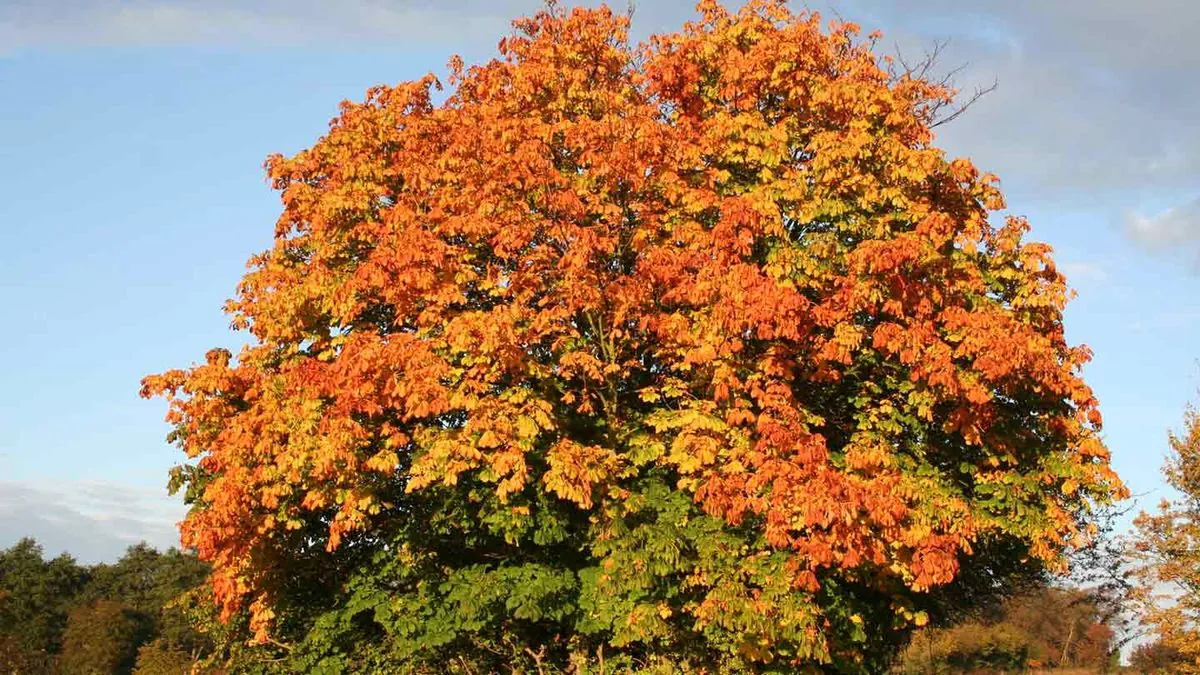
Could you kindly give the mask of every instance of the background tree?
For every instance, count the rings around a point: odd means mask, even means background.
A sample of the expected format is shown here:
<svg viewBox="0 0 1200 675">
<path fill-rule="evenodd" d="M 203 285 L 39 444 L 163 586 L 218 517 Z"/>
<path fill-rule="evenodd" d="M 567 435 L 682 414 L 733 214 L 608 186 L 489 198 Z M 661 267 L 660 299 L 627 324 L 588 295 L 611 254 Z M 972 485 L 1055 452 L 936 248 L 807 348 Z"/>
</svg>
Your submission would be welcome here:
<svg viewBox="0 0 1200 675">
<path fill-rule="evenodd" d="M 1045 586 L 1010 598 L 998 611 L 983 612 L 976 618 L 959 622 L 947 628 L 932 628 L 922 631 L 904 651 L 899 661 L 898 670 L 903 673 L 984 672 L 990 670 L 1023 670 L 1033 666 L 1086 670 L 1093 673 L 1108 672 L 1117 668 L 1118 655 L 1112 646 L 1115 631 L 1105 623 L 1108 617 L 1089 592 L 1081 589 Z"/>
<path fill-rule="evenodd" d="M 174 647 L 167 641 L 159 639 L 147 643 L 138 648 L 135 666 L 132 671 L 133 675 L 191 675 L 197 660 L 195 655 L 178 647 Z"/>
<path fill-rule="evenodd" d="M 1178 499 L 1162 501 L 1157 512 L 1144 512 L 1135 520 L 1136 536 L 1131 552 L 1141 584 L 1138 595 L 1143 622 L 1157 635 L 1163 649 L 1174 650 L 1180 656 L 1174 667 L 1181 673 L 1200 673 L 1200 580 L 1200 413 L 1190 407 L 1186 414 L 1184 431 L 1180 434 L 1172 433 L 1169 438 L 1170 451 L 1164 471 L 1168 484 L 1178 492 Z"/>
<path fill-rule="evenodd" d="M 1095 610 L 1096 622 L 1112 633 L 1108 642 L 1108 670 L 1115 669 L 1120 662 L 1122 649 L 1143 633 L 1136 609 L 1137 581 L 1128 551 L 1129 541 L 1126 518 L 1135 506 L 1131 505 L 1101 508 L 1095 517 L 1096 533 L 1089 545 L 1076 550 L 1071 554 L 1069 576 L 1060 582 L 1085 594 L 1088 605 Z"/>
<path fill-rule="evenodd" d="M 207 579 L 208 567 L 194 556 L 172 549 L 162 553 L 143 543 L 129 548 L 124 556 L 114 564 L 96 566 L 91 573 L 91 579 L 81 595 L 83 602 L 113 598 L 143 616 L 151 625 L 146 638 L 153 636 L 167 649 L 178 649 L 194 658 L 211 650 L 211 643 L 193 628 L 182 606 L 176 602 L 183 594 L 200 586 Z"/>
<path fill-rule="evenodd" d="M 71 612 L 63 637 L 62 650 L 58 662 L 58 671 L 66 675 L 110 675 L 127 674 L 132 671 L 139 647 L 147 642 L 153 635 L 153 617 L 116 600 L 97 600 L 77 607 Z"/>
<path fill-rule="evenodd" d="M 1078 589 L 1048 587 L 1036 592 L 1018 596 L 1007 603 L 1003 620 L 1028 637 L 1031 656 L 1043 665 L 1061 668 L 1086 667 L 1101 670 L 1108 665 L 1114 631 L 1104 623 L 1101 611 L 1094 603 L 1089 593 Z"/>
<path fill-rule="evenodd" d="M 129 672 L 139 648 L 152 641 L 161 652 L 185 654 L 191 664 L 212 653 L 213 643 L 194 627 L 185 595 L 206 580 L 208 567 L 194 556 L 173 549 L 162 555 L 144 543 L 133 547 L 116 563 L 82 567 L 66 554 L 45 561 L 42 549 L 33 539 L 24 539 L 0 554 L 0 672 L 33 675 L 55 672 L 90 673 Z"/>
<path fill-rule="evenodd" d="M 923 631 L 916 635 L 904 652 L 896 672 L 906 675 L 948 675 L 952 673 L 1025 672 L 1033 661 L 1034 644 L 1028 634 L 1007 623 L 985 623 L 977 621 L 968 621 L 950 628 Z"/>
<path fill-rule="evenodd" d="M 283 671 L 546 672 L 574 668 L 783 670 L 820 666 L 829 672 L 881 672 L 909 631 L 965 598 L 996 594 L 1014 576 L 1061 567 L 1065 551 L 1087 540 L 1090 505 L 1124 494 L 1100 440 L 1098 404 L 1078 373 L 1089 352 L 1065 342 L 1061 317 L 1068 291 L 1045 245 L 1023 241 L 1029 225 L 1018 218 L 993 227 L 988 214 L 1004 206 L 995 178 L 934 148 L 930 128 L 953 92 L 912 74 L 893 77 L 854 27 L 758 0 L 733 13 L 704 0 L 698 21 L 637 47 L 627 42 L 628 20 L 605 9 L 548 10 L 518 22 L 496 61 L 469 68 L 452 59 L 449 97 L 435 105 L 436 78 L 372 89 L 362 104 L 346 103 L 324 139 L 294 157 L 267 161 L 284 203 L 274 248 L 256 257 L 228 310 L 255 339 L 236 356 L 214 349 L 198 367 L 146 378 L 143 393 L 168 397 L 174 438 L 195 461 L 175 472 L 191 509 L 182 527 L 184 542 L 213 564 L 212 591 L 234 636 L 250 630 L 268 662 Z"/>
<path fill-rule="evenodd" d="M 86 583 L 89 575 L 87 569 L 80 566 L 69 555 L 63 554 L 50 560 L 43 559 L 43 548 L 32 539 L 26 538 L 0 553 L 0 650 L 13 662 L 43 663 L 53 659 L 59 648 L 62 634 L 65 629 L 69 612 Z"/>
<path fill-rule="evenodd" d="M 1166 675 L 1181 672 L 1181 668 L 1185 666 L 1185 660 L 1179 650 L 1166 644 L 1160 640 L 1156 640 L 1136 646 L 1131 652 L 1129 660 L 1130 667 L 1134 672 L 1145 675 Z"/>
<path fill-rule="evenodd" d="M 10 635 L 0 635 L 0 672 L 19 675 L 52 672 L 55 655 L 43 651 L 30 649 L 17 638 Z"/>
</svg>

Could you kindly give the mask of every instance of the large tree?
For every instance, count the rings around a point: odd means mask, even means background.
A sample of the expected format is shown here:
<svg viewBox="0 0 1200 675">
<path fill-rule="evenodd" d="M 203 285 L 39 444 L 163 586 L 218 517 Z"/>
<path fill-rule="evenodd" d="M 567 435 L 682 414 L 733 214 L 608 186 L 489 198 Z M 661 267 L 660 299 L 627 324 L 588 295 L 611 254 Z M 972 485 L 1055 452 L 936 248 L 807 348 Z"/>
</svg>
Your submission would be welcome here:
<svg viewBox="0 0 1200 675">
<path fill-rule="evenodd" d="M 1077 373 L 1089 351 L 1066 343 L 1061 319 L 1068 291 L 1044 244 L 1025 242 L 1025 220 L 988 221 L 1004 204 L 996 179 L 934 147 L 931 129 L 953 92 L 912 72 L 888 67 L 852 26 L 759 0 L 734 13 L 705 0 L 698 20 L 640 46 L 627 42 L 628 19 L 604 9 L 547 10 L 516 23 L 497 60 L 469 68 L 452 58 L 444 101 L 436 77 L 372 89 L 363 103 L 344 103 L 328 134 L 307 151 L 267 161 L 284 206 L 273 248 L 255 257 L 228 311 L 254 338 L 237 356 L 213 349 L 203 364 L 146 378 L 143 394 L 167 396 L 174 438 L 193 460 L 175 473 L 191 505 L 181 536 L 213 565 L 212 591 L 234 627 L 245 621 L 264 650 L 260 668 L 410 672 L 647 668 L 878 672 L 910 630 L 960 599 L 996 590 L 1010 576 L 1058 566 L 1065 550 L 1085 539 L 1089 506 L 1123 493 L 1101 440 L 1096 399 Z"/>
</svg>

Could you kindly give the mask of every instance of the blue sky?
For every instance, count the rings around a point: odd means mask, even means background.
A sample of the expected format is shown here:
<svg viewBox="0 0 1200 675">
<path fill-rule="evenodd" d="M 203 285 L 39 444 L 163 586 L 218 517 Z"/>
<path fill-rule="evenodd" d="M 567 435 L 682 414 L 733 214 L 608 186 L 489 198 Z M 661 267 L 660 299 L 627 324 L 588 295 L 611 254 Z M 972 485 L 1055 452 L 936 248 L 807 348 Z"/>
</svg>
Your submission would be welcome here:
<svg viewBox="0 0 1200 675">
<path fill-rule="evenodd" d="M 195 362 L 212 345 L 239 346 L 245 337 L 228 333 L 221 305 L 232 292 L 249 256 L 268 245 L 279 203 L 264 181 L 261 163 L 270 152 L 294 153 L 320 136 L 342 98 L 360 99 L 366 87 L 441 72 L 451 52 L 472 61 L 490 56 L 510 17 L 537 8 L 537 0 L 463 1 L 452 10 L 422 1 L 248 2 L 61 0 L 39 4 L 0 0 L 0 305 L 13 322 L 0 353 L 0 548 L 26 533 L 40 537 L 52 553 L 67 548 L 85 560 L 109 559 L 140 537 L 169 546 L 180 507 L 163 492 L 166 470 L 180 458 L 164 441 L 163 404 L 136 397 L 142 375 Z M 882 30 L 908 54 L 938 38 L 951 38 L 945 64 L 969 63 L 960 78 L 965 88 L 999 78 L 1001 88 L 943 131 L 940 144 L 1002 175 L 1012 211 L 1032 218 L 1034 238 L 1051 242 L 1079 297 L 1068 310 L 1068 336 L 1093 347 L 1096 357 L 1085 376 L 1099 393 L 1117 468 L 1135 491 L 1161 497 L 1160 467 L 1167 429 L 1177 424 L 1199 385 L 1200 194 L 1200 98 L 1191 73 L 1200 63 L 1200 49 L 1172 34 L 1191 5 L 1174 0 L 1144 0 L 1145 21 L 1110 0 L 1064 0 L 1058 3 L 927 0 L 813 3 Z M 637 10 L 639 34 L 678 27 L 692 3 L 663 0 Z M 1125 37 L 1120 44 L 1104 39 L 1118 29 Z"/>
</svg>

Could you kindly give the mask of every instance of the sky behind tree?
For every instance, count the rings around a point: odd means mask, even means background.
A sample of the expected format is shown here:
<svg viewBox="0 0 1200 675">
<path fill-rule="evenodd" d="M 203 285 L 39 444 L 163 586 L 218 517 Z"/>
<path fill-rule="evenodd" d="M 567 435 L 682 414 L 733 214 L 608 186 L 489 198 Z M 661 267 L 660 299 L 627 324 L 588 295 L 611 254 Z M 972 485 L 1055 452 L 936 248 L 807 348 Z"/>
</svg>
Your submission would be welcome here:
<svg viewBox="0 0 1200 675">
<path fill-rule="evenodd" d="M 491 57 L 511 18 L 537 10 L 539 0 L 348 0 L 342 3 L 169 0 L 10 0 L 0 4 L 0 166 L 0 300 L 14 324 L 0 350 L 0 548 L 27 534 L 43 539 L 50 554 L 66 548 L 85 560 L 112 560 L 138 538 L 169 547 L 182 506 L 165 495 L 166 472 L 181 456 L 164 442 L 163 404 L 136 397 L 141 376 L 199 360 L 210 346 L 239 347 L 248 336 L 230 333 L 220 306 L 232 293 L 250 255 L 268 247 L 280 204 L 263 179 L 262 162 L 272 152 L 294 153 L 322 135 L 340 99 L 360 100 L 367 87 L 442 72 L 451 53 L 475 62 Z M 998 81 L 1000 87 L 940 131 L 938 145 L 1001 175 L 1011 213 L 1030 216 L 1034 239 L 1048 241 L 1079 298 L 1067 310 L 1067 336 L 1096 352 L 1084 376 L 1098 392 L 1116 468 L 1148 505 L 1165 494 L 1159 474 L 1167 429 L 1177 425 L 1198 384 L 1200 217 L 1200 87 L 1192 74 L 1200 64 L 1200 47 L 1186 31 L 1200 22 L 1200 6 L 1187 0 L 1087 1 L 840 0 L 809 5 L 831 18 L 838 14 L 884 33 L 879 49 L 917 57 L 937 40 L 949 40 L 940 61 L 966 91 Z M 654 0 L 635 9 L 634 37 L 676 28 L 693 13 L 687 0 Z"/>
</svg>

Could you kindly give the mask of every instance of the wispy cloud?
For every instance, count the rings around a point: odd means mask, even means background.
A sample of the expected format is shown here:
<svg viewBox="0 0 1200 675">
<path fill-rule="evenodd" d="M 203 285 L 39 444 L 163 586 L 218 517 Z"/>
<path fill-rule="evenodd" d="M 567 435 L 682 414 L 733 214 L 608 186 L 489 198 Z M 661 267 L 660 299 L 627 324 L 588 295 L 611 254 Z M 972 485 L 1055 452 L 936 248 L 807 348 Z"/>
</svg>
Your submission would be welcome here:
<svg viewBox="0 0 1200 675">
<path fill-rule="evenodd" d="M 982 168 L 1000 174 L 1015 207 L 1025 210 L 1032 202 L 1066 211 L 1106 211 L 1132 241 L 1148 251 L 1200 266 L 1200 202 L 1190 202 L 1200 181 L 1200 83 L 1194 75 L 1200 64 L 1200 43 L 1187 35 L 1200 20 L 1200 3 L 1183 0 L 1017 0 L 965 3 L 955 0 L 827 0 L 848 3 L 867 25 L 884 27 L 890 41 L 899 33 L 909 53 L 937 39 L 951 39 L 942 62 L 946 68 L 969 64 L 957 77 L 964 91 L 998 80 L 1000 86 L 955 122 L 940 128 L 938 143 L 953 153 L 968 155 Z M 1163 213 L 1127 214 L 1131 206 L 1153 201 L 1181 205 Z M 1065 270 L 1071 280 L 1088 278 L 1089 270 Z"/>
<path fill-rule="evenodd" d="M 1125 230 L 1133 240 L 1151 251 L 1186 256 L 1194 262 L 1200 262 L 1200 198 L 1193 201 L 1171 208 L 1154 215 L 1146 215 L 1135 213 L 1128 214 L 1125 220 Z"/>
<path fill-rule="evenodd" d="M 1006 179 L 1043 198 L 1095 205 L 1097 191 L 1116 202 L 1131 192 L 1189 188 L 1200 169 L 1200 131 L 1193 122 L 1200 114 L 1200 90 L 1191 74 L 1200 66 L 1200 43 L 1186 38 L 1187 27 L 1200 22 L 1200 3 L 1171 0 L 1146 0 L 1133 4 L 1111 0 L 1018 0 L 965 4 L 952 0 L 843 0 L 858 7 L 869 21 L 887 28 L 890 36 L 898 29 L 916 36 L 916 42 L 950 38 L 943 66 L 969 65 L 958 79 L 965 90 L 999 79 L 999 88 L 953 124 L 942 128 L 942 142 L 959 152 L 968 153 Z"/>
<path fill-rule="evenodd" d="M 176 522 L 182 518 L 184 510 L 178 499 L 169 497 L 162 491 L 98 481 L 68 482 L 49 484 L 0 480 L 0 549 L 10 546 L 22 537 L 32 536 L 42 544 L 47 554 L 52 556 L 65 551 L 86 563 L 115 560 L 131 545 L 144 541 L 162 549 L 178 545 Z"/>
</svg>

